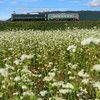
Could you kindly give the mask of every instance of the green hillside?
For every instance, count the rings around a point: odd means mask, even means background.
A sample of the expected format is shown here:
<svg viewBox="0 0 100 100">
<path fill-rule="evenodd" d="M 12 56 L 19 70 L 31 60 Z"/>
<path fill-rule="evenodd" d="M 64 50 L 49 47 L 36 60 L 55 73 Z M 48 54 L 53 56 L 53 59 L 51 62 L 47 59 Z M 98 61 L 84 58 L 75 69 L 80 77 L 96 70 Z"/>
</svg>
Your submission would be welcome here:
<svg viewBox="0 0 100 100">
<path fill-rule="evenodd" d="M 80 11 L 78 12 L 80 15 L 80 20 L 100 20 L 100 11 Z"/>
</svg>

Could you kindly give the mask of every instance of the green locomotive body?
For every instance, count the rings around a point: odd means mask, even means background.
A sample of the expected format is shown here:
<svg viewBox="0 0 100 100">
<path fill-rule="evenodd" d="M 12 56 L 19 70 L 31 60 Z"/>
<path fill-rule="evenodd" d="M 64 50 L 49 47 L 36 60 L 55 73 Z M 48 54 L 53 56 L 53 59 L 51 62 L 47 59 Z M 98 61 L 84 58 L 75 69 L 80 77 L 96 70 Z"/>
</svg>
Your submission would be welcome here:
<svg viewBox="0 0 100 100">
<path fill-rule="evenodd" d="M 43 13 L 29 13 L 25 14 L 12 14 L 11 20 L 14 21 L 41 21 L 46 19 L 46 15 Z"/>
</svg>

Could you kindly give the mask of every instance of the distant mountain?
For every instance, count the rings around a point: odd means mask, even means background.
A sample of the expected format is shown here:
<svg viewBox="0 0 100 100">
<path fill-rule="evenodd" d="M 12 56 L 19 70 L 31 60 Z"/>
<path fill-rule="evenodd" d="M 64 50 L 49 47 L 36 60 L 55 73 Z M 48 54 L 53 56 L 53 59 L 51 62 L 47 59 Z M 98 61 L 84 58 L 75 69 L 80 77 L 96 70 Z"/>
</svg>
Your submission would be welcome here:
<svg viewBox="0 0 100 100">
<path fill-rule="evenodd" d="M 77 12 L 80 14 L 80 20 L 96 20 L 94 21 L 99 20 L 100 20 L 100 11 L 81 11 Z"/>
<path fill-rule="evenodd" d="M 4 20 L 0 20 L 0 22 L 4 22 Z"/>
<path fill-rule="evenodd" d="M 4 20 L 0 20 L 0 22 L 4 22 L 11 21 L 11 18 Z"/>
<path fill-rule="evenodd" d="M 11 18 L 10 18 L 5 21 L 11 21 Z"/>
</svg>

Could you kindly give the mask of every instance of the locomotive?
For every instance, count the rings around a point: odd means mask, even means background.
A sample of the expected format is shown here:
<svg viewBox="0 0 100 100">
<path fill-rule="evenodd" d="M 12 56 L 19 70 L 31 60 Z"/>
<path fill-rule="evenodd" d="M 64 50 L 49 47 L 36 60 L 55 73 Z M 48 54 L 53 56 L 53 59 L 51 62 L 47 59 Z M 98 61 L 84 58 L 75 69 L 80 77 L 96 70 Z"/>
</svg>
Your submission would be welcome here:
<svg viewBox="0 0 100 100">
<path fill-rule="evenodd" d="M 43 13 L 34 13 L 20 14 L 13 13 L 11 16 L 11 21 L 78 21 L 79 19 L 79 14 L 77 13 L 47 13 L 49 14 Z"/>
</svg>

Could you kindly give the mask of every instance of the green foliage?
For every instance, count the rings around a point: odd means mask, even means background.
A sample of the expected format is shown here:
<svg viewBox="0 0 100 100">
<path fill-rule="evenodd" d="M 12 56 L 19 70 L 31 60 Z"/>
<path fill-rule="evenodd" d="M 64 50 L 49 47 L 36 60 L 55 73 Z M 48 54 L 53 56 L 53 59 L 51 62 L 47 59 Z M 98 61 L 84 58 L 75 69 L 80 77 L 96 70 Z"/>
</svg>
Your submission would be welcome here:
<svg viewBox="0 0 100 100">
<path fill-rule="evenodd" d="M 87 28 L 88 29 L 94 28 L 92 27 L 100 28 L 100 21 L 35 21 L 33 22 L 6 22 L 0 23 L 0 31 L 9 30 L 24 30 L 22 29 L 27 30 L 31 29 L 36 30 L 44 30 L 42 31 L 47 30 L 56 30 L 61 29 L 59 30 L 64 30 L 69 27 L 72 29 L 72 28 L 77 27 L 80 29 L 82 28 L 85 29 Z"/>
</svg>

